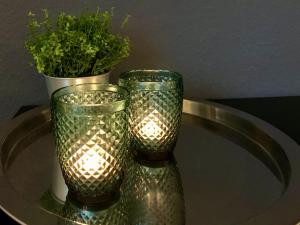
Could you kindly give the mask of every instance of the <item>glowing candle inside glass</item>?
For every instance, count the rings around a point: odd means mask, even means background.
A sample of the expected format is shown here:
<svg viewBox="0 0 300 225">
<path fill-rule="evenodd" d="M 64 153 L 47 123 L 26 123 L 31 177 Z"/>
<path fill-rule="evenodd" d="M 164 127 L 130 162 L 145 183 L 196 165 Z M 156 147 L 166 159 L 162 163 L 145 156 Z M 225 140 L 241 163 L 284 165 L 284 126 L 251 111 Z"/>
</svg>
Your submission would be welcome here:
<svg viewBox="0 0 300 225">
<path fill-rule="evenodd" d="M 52 101 L 52 115 L 54 123 L 54 130 L 57 150 L 57 154 L 64 178 L 69 190 L 69 195 L 78 201 L 83 203 L 92 204 L 103 201 L 117 195 L 123 178 L 123 168 L 126 157 L 126 153 L 128 146 L 128 119 L 126 111 L 127 91 L 120 87 L 112 85 L 88 84 L 67 87 L 54 93 Z"/>
<path fill-rule="evenodd" d="M 163 126 L 163 124 L 156 115 L 160 114 L 155 110 L 144 118 L 140 124 L 138 124 L 136 130 L 138 130 L 139 134 L 139 136 L 146 140 L 149 139 L 153 141 L 154 140 L 160 140 L 164 138 L 165 138 L 165 133 L 167 133 L 163 130 L 167 130 L 169 129 L 165 126 Z M 163 129 L 161 128 L 162 126 L 163 128 Z"/>
<path fill-rule="evenodd" d="M 97 152 L 92 149 L 91 149 L 85 153 L 74 165 L 75 169 L 81 173 L 76 175 L 78 175 L 78 176 L 82 175 L 86 177 L 87 178 L 94 175 L 95 178 L 98 178 L 100 175 L 105 169 L 104 163 L 105 161 Z"/>
<path fill-rule="evenodd" d="M 101 138 L 101 135 L 105 135 L 105 131 L 101 129 L 100 130 L 97 126 L 93 126 L 89 131 L 85 133 L 84 137 L 85 136 L 90 138 L 87 142 L 83 144 L 81 139 L 76 142 L 70 147 L 70 151 L 77 148 L 78 150 L 68 159 L 66 163 L 69 168 L 68 172 L 71 177 L 75 178 L 83 176 L 87 179 L 93 178 L 94 179 L 98 179 L 102 176 L 106 176 L 110 173 L 110 168 L 117 163 L 115 159 L 109 152 L 109 148 L 114 148 L 111 146 Z M 104 146 L 107 149 L 103 149 Z"/>
<path fill-rule="evenodd" d="M 183 88 L 181 75 L 175 72 L 164 70 L 135 70 L 121 74 L 119 81 L 119 85 L 126 87 L 130 91 L 129 118 L 129 124 L 132 137 L 131 142 L 131 147 L 136 155 L 140 157 L 152 160 L 159 160 L 168 158 L 173 150 L 175 146 L 180 125 L 182 110 L 182 104 Z"/>
</svg>

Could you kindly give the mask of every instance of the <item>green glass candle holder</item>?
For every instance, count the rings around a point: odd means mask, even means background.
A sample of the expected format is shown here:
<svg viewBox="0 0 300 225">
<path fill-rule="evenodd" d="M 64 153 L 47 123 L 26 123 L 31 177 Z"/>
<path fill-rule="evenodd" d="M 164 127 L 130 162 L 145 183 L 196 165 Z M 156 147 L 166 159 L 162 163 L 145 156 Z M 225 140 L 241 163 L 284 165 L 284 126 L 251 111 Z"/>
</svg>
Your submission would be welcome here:
<svg viewBox="0 0 300 225">
<path fill-rule="evenodd" d="M 117 198 L 120 186 L 122 182 L 124 165 L 128 149 L 129 138 L 128 137 L 128 118 L 126 110 L 128 103 L 128 92 L 123 88 L 115 85 L 87 84 L 83 84 L 61 88 L 52 95 L 51 104 L 57 155 L 64 179 L 69 189 L 68 195 L 75 200 L 81 203 L 89 205 L 101 203 L 104 204 Z"/>
<path fill-rule="evenodd" d="M 165 70 L 134 70 L 120 74 L 119 81 L 119 85 L 127 88 L 130 94 L 129 113 L 129 125 L 131 133 L 131 147 L 137 156 L 143 159 L 150 160 L 162 160 L 168 158 L 172 152 L 175 146 L 181 121 L 183 97 L 183 85 L 182 76 L 178 73 Z"/>
</svg>

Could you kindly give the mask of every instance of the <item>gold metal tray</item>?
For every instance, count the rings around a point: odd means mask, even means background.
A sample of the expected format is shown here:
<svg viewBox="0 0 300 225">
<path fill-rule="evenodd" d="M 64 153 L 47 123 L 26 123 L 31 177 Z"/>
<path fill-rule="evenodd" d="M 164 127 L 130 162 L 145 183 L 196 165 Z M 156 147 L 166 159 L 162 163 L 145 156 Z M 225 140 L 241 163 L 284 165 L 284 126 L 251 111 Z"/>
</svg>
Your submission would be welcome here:
<svg viewBox="0 0 300 225">
<path fill-rule="evenodd" d="M 196 102 L 185 99 L 183 111 L 184 112 L 181 130 L 175 152 L 183 186 L 185 203 L 185 216 L 187 225 L 285 225 L 296 224 L 300 219 L 300 147 L 292 140 L 280 131 L 268 124 L 250 115 L 225 106 L 209 102 Z M 44 209 L 40 201 L 49 188 L 50 184 L 52 160 L 54 153 L 54 146 L 50 126 L 50 113 L 48 107 L 40 107 L 27 112 L 3 125 L 0 130 L 1 139 L 0 200 L 0 208 L 15 220 L 22 224 L 38 225 L 57 224 L 60 219 L 54 210 Z"/>
</svg>

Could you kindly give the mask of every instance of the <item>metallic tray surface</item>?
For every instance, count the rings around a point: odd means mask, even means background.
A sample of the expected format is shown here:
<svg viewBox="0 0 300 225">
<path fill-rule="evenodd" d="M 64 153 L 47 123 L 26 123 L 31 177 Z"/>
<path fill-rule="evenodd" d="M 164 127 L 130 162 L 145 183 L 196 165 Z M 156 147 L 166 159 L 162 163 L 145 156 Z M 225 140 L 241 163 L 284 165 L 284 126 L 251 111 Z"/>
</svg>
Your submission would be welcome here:
<svg viewBox="0 0 300 225">
<path fill-rule="evenodd" d="M 298 197 L 300 190 L 300 148 L 294 141 L 277 129 L 255 117 L 237 110 L 222 105 L 204 101 L 200 102 L 184 100 L 182 125 L 175 153 L 183 185 L 185 204 L 186 224 L 221 225 L 283 225 L 296 224 L 300 219 L 300 201 Z M 1 139 L 0 208 L 18 222 L 22 224 L 57 224 L 59 219 L 54 210 L 43 209 L 40 200 L 50 187 L 52 159 L 54 155 L 54 147 L 50 124 L 50 113 L 48 107 L 40 107 L 25 113 L 3 125 L 0 130 Z"/>
</svg>

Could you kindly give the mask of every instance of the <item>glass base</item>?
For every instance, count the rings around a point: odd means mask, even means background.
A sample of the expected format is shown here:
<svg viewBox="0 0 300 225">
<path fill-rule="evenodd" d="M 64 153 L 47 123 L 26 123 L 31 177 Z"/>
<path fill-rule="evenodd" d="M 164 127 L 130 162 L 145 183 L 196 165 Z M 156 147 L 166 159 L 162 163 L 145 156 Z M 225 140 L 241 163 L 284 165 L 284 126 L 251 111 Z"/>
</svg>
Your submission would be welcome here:
<svg viewBox="0 0 300 225">
<path fill-rule="evenodd" d="M 171 153 L 170 157 L 164 160 L 155 161 L 151 161 L 143 159 L 138 158 L 134 158 L 135 163 L 137 163 L 137 164 L 151 168 L 159 168 L 167 166 L 171 162 L 176 161 L 173 154 Z"/>
<path fill-rule="evenodd" d="M 137 150 L 133 150 L 134 158 L 137 161 L 142 163 L 143 164 L 158 164 L 162 163 L 171 159 L 173 155 L 173 151 L 172 150 L 164 152 L 150 153 L 140 152 L 142 151 Z"/>
<path fill-rule="evenodd" d="M 68 200 L 75 205 L 80 208 L 87 210 L 92 210 L 90 211 L 105 209 L 109 207 L 118 201 L 120 197 L 120 191 L 115 192 L 104 195 L 97 197 L 91 197 L 83 196 L 77 193 L 73 192 L 69 190 L 67 197 Z"/>
</svg>

